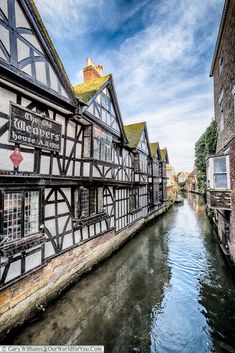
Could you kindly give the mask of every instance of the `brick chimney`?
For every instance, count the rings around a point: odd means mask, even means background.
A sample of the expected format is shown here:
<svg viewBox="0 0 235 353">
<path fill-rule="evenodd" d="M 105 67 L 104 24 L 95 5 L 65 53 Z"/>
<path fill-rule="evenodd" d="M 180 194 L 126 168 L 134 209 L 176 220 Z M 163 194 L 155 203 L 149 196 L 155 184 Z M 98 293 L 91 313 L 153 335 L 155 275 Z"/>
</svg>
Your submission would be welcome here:
<svg viewBox="0 0 235 353">
<path fill-rule="evenodd" d="M 85 82 L 89 80 L 94 80 L 94 79 L 102 77 L 103 71 L 103 66 L 101 65 L 100 64 L 95 67 L 93 60 L 90 58 L 88 58 L 87 61 L 87 66 L 83 69 L 84 81 Z"/>
</svg>

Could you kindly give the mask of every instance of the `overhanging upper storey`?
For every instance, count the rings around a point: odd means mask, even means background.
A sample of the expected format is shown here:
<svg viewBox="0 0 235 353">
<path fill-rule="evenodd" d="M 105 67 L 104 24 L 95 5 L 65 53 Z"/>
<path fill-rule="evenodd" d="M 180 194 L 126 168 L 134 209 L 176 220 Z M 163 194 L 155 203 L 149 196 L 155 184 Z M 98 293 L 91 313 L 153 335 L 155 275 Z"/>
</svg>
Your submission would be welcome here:
<svg viewBox="0 0 235 353">
<path fill-rule="evenodd" d="M 101 76 L 92 65 L 88 65 L 84 70 L 90 67 L 91 72 L 96 72 L 96 77 L 88 76 L 88 80 L 83 83 L 74 86 L 74 90 L 75 94 L 85 105 L 83 108 L 83 113 L 87 118 L 96 123 L 102 126 L 102 127 L 113 134 L 117 139 L 126 144 L 127 140 L 123 125 L 122 119 L 119 107 L 114 85 L 112 75 Z M 84 79 L 86 79 L 85 72 L 84 74 Z"/>
<path fill-rule="evenodd" d="M 46 30 L 35 5 L 32 0 L 2 0 L 0 3 L 0 65 L 3 71 L 8 72 L 10 77 L 16 78 L 17 82 L 22 82 L 23 86 L 27 86 L 27 82 L 35 87 L 35 89 L 42 90 L 57 98 L 70 104 L 75 105 L 75 99 L 71 85 L 58 55 Z"/>
</svg>

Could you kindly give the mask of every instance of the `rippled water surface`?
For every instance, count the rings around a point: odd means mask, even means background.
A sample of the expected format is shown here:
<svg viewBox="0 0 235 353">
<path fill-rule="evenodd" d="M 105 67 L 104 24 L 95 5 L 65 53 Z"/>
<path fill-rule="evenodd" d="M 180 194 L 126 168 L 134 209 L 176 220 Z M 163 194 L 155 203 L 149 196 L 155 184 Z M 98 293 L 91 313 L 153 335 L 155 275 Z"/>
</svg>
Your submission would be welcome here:
<svg viewBox="0 0 235 353">
<path fill-rule="evenodd" d="M 189 195 L 183 206 L 175 206 L 140 233 L 113 257 L 70 289 L 56 301 L 48 307 L 41 317 L 24 327 L 19 334 L 10 339 L 12 344 L 105 344 L 105 353 L 129 353 L 134 352 L 149 353 L 161 353 L 165 352 L 180 353 L 235 352 L 235 285 L 234 276 L 221 254 L 210 224 L 205 214 L 203 202 L 196 195 Z"/>
</svg>

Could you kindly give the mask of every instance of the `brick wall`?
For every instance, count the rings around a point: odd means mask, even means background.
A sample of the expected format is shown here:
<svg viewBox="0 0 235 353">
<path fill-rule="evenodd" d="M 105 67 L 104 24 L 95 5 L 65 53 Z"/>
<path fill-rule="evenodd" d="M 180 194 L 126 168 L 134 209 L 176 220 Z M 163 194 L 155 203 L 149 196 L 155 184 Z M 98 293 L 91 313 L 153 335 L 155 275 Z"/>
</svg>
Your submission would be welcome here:
<svg viewBox="0 0 235 353">
<path fill-rule="evenodd" d="M 225 28 L 215 64 L 214 73 L 213 72 L 214 80 L 214 101 L 215 117 L 218 124 L 218 129 L 217 152 L 223 149 L 230 141 L 233 137 L 235 132 L 234 101 L 234 96 L 232 93 L 233 85 L 235 85 L 235 14 L 235 1 L 232 1 L 229 10 Z M 224 121 L 224 127 L 223 131 L 220 131 L 221 116 L 219 100 L 221 93 L 224 89 L 223 99 Z M 220 74 L 220 58 L 223 57 L 223 68 Z"/>
</svg>

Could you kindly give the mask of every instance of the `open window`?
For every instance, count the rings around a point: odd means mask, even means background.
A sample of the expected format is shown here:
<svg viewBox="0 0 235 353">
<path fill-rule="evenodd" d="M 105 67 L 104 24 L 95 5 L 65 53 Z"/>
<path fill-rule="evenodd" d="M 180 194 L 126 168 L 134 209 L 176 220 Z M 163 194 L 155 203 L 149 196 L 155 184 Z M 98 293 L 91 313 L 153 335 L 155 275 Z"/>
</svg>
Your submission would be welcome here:
<svg viewBox="0 0 235 353">
<path fill-rule="evenodd" d="M 31 190 L 23 191 L 19 190 L 14 192 L 8 191 L 2 193 L 3 215 L 1 225 L 2 231 L 2 235 L 4 243 L 16 241 L 22 238 L 27 237 L 39 233 L 40 227 L 40 191 L 36 190 Z"/>
<path fill-rule="evenodd" d="M 219 155 L 221 156 L 216 156 L 208 158 L 207 169 L 207 187 L 213 190 L 226 190 L 230 189 L 229 168 L 229 155 Z"/>
</svg>

